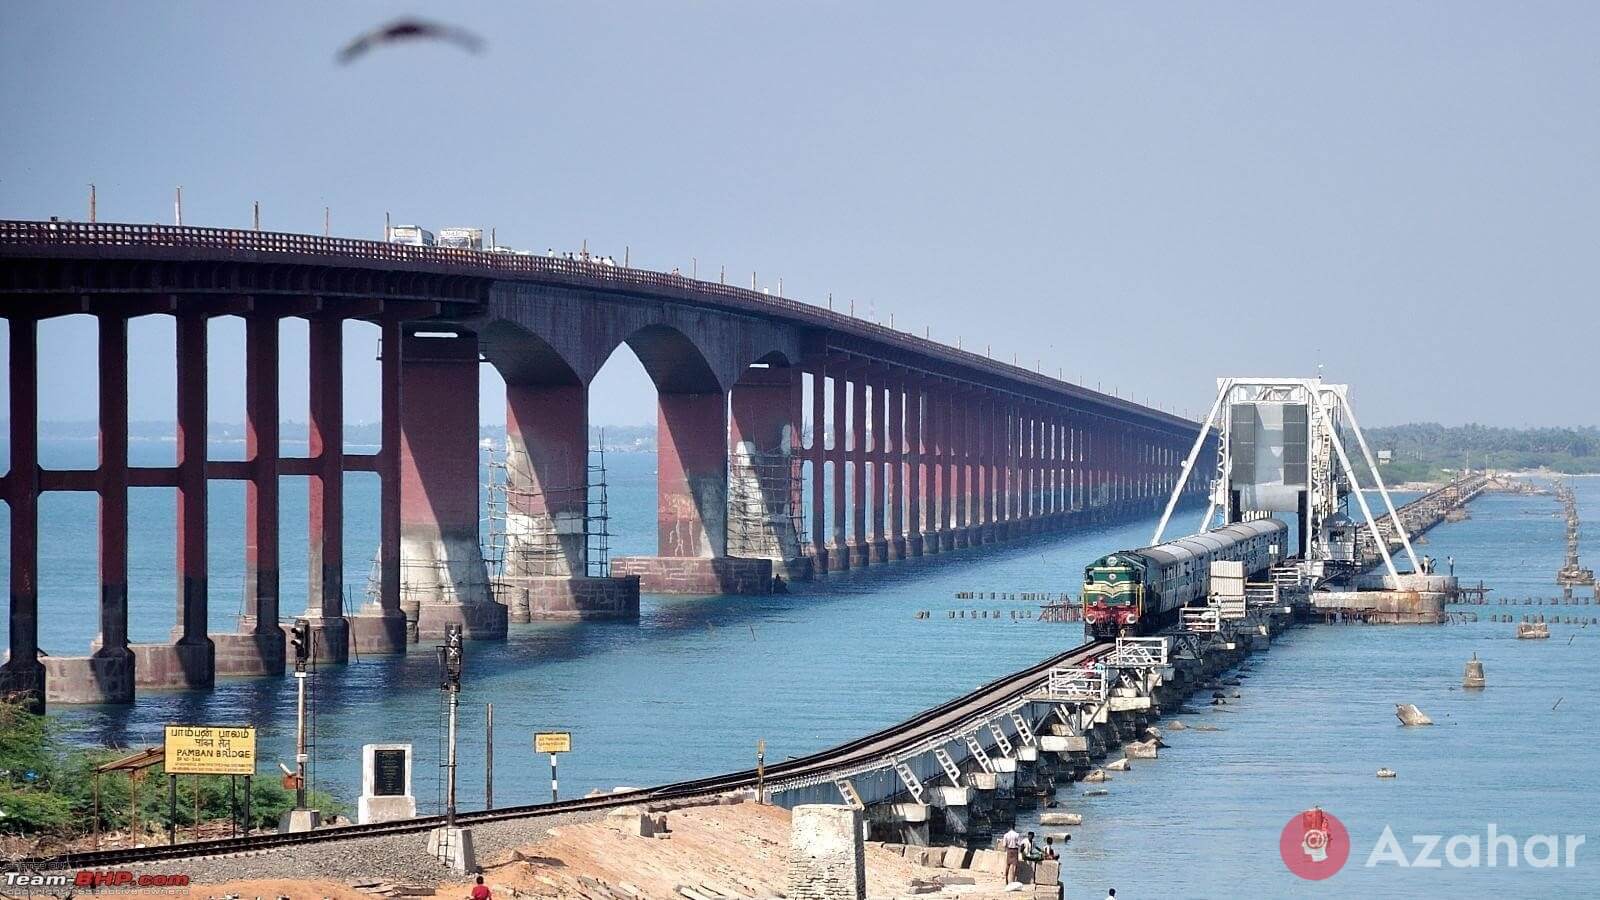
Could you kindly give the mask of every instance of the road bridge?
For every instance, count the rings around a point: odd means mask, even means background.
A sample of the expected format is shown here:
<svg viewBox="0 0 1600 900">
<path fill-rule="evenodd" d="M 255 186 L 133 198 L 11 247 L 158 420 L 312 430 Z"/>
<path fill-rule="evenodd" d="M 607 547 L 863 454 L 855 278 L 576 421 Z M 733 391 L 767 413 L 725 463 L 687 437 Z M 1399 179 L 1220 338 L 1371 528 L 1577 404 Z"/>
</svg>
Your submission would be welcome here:
<svg viewBox="0 0 1600 900">
<path fill-rule="evenodd" d="M 279 590 L 279 476 L 309 476 L 310 585 L 305 609 L 323 662 L 398 651 L 461 624 L 469 638 L 503 637 L 508 623 L 542 618 L 637 617 L 639 591 L 763 593 L 777 572 L 802 577 L 966 548 L 1154 509 L 1175 485 L 1197 422 L 790 298 L 669 274 L 585 261 L 245 230 L 0 220 L 0 310 L 9 322 L 11 469 L 0 481 L 11 519 L 10 649 L 0 688 L 72 702 L 131 702 L 136 687 L 205 687 L 218 675 L 282 674 L 285 661 Z M 658 552 L 594 571 L 587 554 L 588 385 L 621 344 L 634 351 L 659 391 Z M 38 645 L 38 502 L 46 491 L 91 491 L 99 496 L 100 630 L 88 657 L 40 656 Z M 98 320 L 99 466 L 72 470 L 41 468 L 38 453 L 38 323 L 46 317 L 87 314 Z M 133 644 L 128 640 L 128 491 L 141 486 L 177 488 L 177 615 L 171 643 Z M 150 314 L 176 318 L 177 461 L 170 467 L 128 465 L 128 320 Z M 477 373 L 486 360 L 507 385 L 508 541 L 539 545 L 491 583 L 480 543 Z M 207 484 L 220 479 L 246 484 L 245 608 L 236 633 L 208 634 Z M 207 458 L 207 321 L 216 316 L 242 316 L 246 334 L 245 460 Z M 373 454 L 343 448 L 342 326 L 355 319 L 381 328 L 381 447 Z M 381 536 L 371 601 L 355 615 L 344 610 L 343 473 L 376 472 L 381 483 Z M 303 457 L 279 452 L 279 323 L 292 316 L 309 321 L 309 449 Z"/>
</svg>

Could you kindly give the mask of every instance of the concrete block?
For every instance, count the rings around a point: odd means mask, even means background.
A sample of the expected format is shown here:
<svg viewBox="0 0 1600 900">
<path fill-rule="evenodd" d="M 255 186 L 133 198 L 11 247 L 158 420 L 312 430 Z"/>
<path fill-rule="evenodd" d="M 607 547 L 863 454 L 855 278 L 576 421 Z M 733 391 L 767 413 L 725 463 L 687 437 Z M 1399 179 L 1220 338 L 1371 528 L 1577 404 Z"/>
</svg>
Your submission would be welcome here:
<svg viewBox="0 0 1600 900">
<path fill-rule="evenodd" d="M 1066 753 L 1076 752 L 1081 753 L 1089 751 L 1087 737 L 1078 736 L 1042 735 L 1040 739 L 1040 748 L 1047 752 Z"/>
<path fill-rule="evenodd" d="M 866 900 L 866 878 L 861 813 L 852 807 L 837 805 L 808 804 L 794 807 L 791 819 L 791 849 L 787 885 L 787 896 L 796 900 Z"/>
<path fill-rule="evenodd" d="M 298 833 L 312 831 L 320 825 L 320 814 L 319 810 L 303 809 L 290 809 L 281 814 L 279 824 L 279 833 Z"/>
<path fill-rule="evenodd" d="M 468 874 L 477 871 L 471 828 L 441 826 L 430 831 L 427 840 L 427 854 L 447 866 L 455 874 Z"/>
</svg>

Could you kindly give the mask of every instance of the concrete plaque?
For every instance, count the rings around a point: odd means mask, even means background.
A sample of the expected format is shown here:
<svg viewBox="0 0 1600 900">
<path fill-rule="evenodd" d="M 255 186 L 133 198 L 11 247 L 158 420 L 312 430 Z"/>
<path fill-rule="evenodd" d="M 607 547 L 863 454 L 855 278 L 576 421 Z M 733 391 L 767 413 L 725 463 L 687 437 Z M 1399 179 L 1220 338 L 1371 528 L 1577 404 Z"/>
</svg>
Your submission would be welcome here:
<svg viewBox="0 0 1600 900">
<path fill-rule="evenodd" d="M 412 746 L 408 744 L 368 744 L 363 747 L 363 791 L 358 803 L 358 822 L 362 824 L 392 821 L 416 817 L 416 806 L 412 791 Z"/>
</svg>

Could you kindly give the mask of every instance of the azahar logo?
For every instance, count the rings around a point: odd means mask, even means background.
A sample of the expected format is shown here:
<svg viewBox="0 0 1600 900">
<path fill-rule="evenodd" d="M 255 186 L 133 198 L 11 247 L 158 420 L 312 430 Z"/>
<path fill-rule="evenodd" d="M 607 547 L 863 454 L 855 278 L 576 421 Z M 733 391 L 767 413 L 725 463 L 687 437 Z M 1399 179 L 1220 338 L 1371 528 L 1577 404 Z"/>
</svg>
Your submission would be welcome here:
<svg viewBox="0 0 1600 900">
<path fill-rule="evenodd" d="M 1330 877 L 1339 871 L 1347 861 L 1351 850 L 1350 837 L 1344 825 L 1335 817 L 1317 807 L 1294 816 L 1285 826 L 1280 835 L 1280 853 L 1288 869 L 1299 877 L 1309 880 L 1321 880 Z"/>
</svg>

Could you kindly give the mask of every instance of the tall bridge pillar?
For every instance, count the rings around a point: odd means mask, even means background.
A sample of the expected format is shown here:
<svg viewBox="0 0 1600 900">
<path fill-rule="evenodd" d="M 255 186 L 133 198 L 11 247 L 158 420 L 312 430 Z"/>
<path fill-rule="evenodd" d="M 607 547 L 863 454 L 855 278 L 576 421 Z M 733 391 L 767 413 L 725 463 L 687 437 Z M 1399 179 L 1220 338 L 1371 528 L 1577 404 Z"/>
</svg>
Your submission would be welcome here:
<svg viewBox="0 0 1600 900">
<path fill-rule="evenodd" d="M 820 359 L 807 364 L 807 370 L 811 376 L 812 443 L 808 457 L 811 463 L 810 486 L 810 505 L 811 553 L 815 572 L 822 573 L 830 570 L 831 554 L 828 544 L 827 511 L 827 462 L 826 441 L 827 427 L 826 412 L 827 408 L 826 367 Z"/>
<path fill-rule="evenodd" d="M 661 393 L 658 400 L 657 518 L 658 522 L 658 555 L 654 557 L 622 557 L 613 562 L 613 573 L 640 576 L 642 590 L 684 594 L 760 594 L 772 591 L 772 560 L 736 558 L 728 556 L 728 395 L 724 393 Z"/>
<path fill-rule="evenodd" d="M 916 375 L 902 381 L 904 392 L 905 442 L 906 450 L 904 470 L 905 476 L 905 496 L 906 554 L 912 558 L 924 555 L 925 461 L 926 446 L 924 430 L 924 379 Z"/>
<path fill-rule="evenodd" d="M 477 639 L 505 637 L 507 609 L 492 598 L 480 543 L 478 411 L 478 342 L 476 334 L 463 331 L 439 336 L 405 335 L 403 348 L 401 438 L 401 606 L 416 622 L 418 641 L 442 640 L 449 625 L 461 625 L 465 637 Z"/>
<path fill-rule="evenodd" d="M 402 410 L 402 372 L 405 337 L 400 317 L 390 316 L 381 320 L 380 367 L 380 446 L 377 463 L 380 486 L 379 516 L 380 534 L 376 563 L 376 596 L 363 605 L 358 614 L 347 619 L 352 649 L 359 655 L 403 653 L 415 628 L 415 618 L 409 619 L 402 607 L 402 492 L 401 461 L 403 437 Z"/>
<path fill-rule="evenodd" d="M 43 710 L 45 695 L 45 673 L 38 649 L 38 506 L 39 484 L 37 429 L 37 319 L 13 318 L 9 320 L 10 368 L 10 433 L 11 467 L 4 481 L 10 516 L 9 658 L 0 668 L 0 692 L 28 697 L 36 709 Z"/>
<path fill-rule="evenodd" d="M 246 317 L 246 393 L 245 400 L 246 456 L 249 467 L 245 503 L 245 545 L 244 610 L 239 619 L 239 635 L 216 635 L 219 667 L 231 674 L 282 674 L 285 663 L 285 634 L 280 624 L 279 513 L 280 398 L 278 389 L 280 320 L 271 314 Z"/>
<path fill-rule="evenodd" d="M 331 316 L 317 316 L 309 321 L 309 382 L 308 453 L 311 464 L 308 511 L 308 595 L 305 616 L 311 626 L 315 658 L 322 662 L 345 663 L 348 659 L 349 633 L 343 610 L 343 417 L 342 319 Z"/>
<path fill-rule="evenodd" d="M 729 512 L 729 555 L 745 558 L 766 558 L 790 580 L 811 576 L 811 560 L 803 553 L 804 514 L 802 507 L 802 484 L 800 427 L 803 383 L 800 369 L 775 365 L 747 369 L 730 393 L 729 453 L 731 458 Z"/>
<path fill-rule="evenodd" d="M 584 385 L 507 384 L 506 534 L 499 592 L 513 623 L 548 619 L 637 618 L 639 610 L 639 578 L 590 575 L 599 561 L 590 559 L 591 530 L 604 523 L 590 522 L 588 392 Z"/>
</svg>

